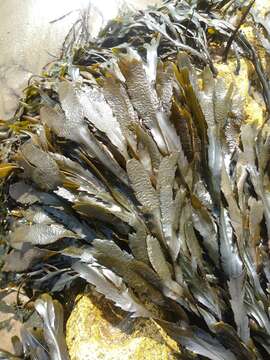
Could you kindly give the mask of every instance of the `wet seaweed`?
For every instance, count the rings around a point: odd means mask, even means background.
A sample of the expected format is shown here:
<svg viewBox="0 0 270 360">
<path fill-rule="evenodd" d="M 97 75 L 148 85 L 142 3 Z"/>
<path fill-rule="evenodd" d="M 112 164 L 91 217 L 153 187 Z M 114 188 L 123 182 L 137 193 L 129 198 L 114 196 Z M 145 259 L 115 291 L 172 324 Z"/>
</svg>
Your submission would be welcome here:
<svg viewBox="0 0 270 360">
<path fill-rule="evenodd" d="M 68 358 L 64 337 L 64 317 L 62 303 L 69 301 L 89 283 L 108 299 L 133 317 L 150 317 L 159 323 L 183 348 L 182 359 L 206 357 L 213 360 L 230 359 L 264 359 L 270 355 L 269 285 L 269 243 L 270 221 L 269 186 L 269 129 L 267 112 L 263 124 L 246 124 L 242 119 L 239 100 L 233 85 L 217 77 L 214 65 L 217 47 L 229 50 L 231 42 L 238 48 L 238 56 L 252 59 L 261 85 L 258 89 L 270 110 L 268 77 L 253 45 L 227 20 L 236 11 L 240 11 L 244 20 L 250 9 L 240 2 L 221 1 L 165 1 L 161 7 L 125 15 L 109 23 L 96 40 L 80 37 L 85 28 L 78 21 L 67 37 L 61 58 L 49 67 L 41 78 L 32 78 L 18 110 L 13 119 L 0 125 L 4 137 L 0 170 L 2 196 L 5 202 L 3 209 L 5 248 L 2 271 L 4 277 L 12 276 L 12 283 L 21 286 L 33 301 L 32 309 L 43 325 L 38 327 L 38 333 L 25 324 L 22 334 L 22 351 L 18 358 L 61 360 Z M 9 354 L 1 352 L 2 359 L 17 359 Z"/>
</svg>

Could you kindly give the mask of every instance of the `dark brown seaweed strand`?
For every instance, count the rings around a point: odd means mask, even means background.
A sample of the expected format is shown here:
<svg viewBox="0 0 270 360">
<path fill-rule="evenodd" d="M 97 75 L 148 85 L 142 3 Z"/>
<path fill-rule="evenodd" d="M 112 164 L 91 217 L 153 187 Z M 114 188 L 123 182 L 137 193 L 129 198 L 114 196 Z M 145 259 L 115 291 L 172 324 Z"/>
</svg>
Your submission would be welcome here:
<svg viewBox="0 0 270 360">
<path fill-rule="evenodd" d="M 67 13 L 49 22 L 51 24 L 55 23 L 62 20 L 67 17 L 71 14 L 75 12 L 77 10 L 72 10 Z"/>
<path fill-rule="evenodd" d="M 263 89 L 263 95 L 264 99 L 267 109 L 267 110 L 270 115 L 270 85 L 269 85 L 265 74 L 258 54 L 256 52 L 253 46 L 249 43 L 247 39 L 243 36 L 242 38 L 241 36 L 241 40 L 247 48 L 249 52 L 249 56 L 252 61 L 257 74 L 260 82 Z"/>
<path fill-rule="evenodd" d="M 266 78 L 263 71 L 262 66 L 257 54 L 256 55 L 255 51 L 253 47 L 251 47 L 252 53 L 252 60 L 253 58 L 255 68 L 262 86 L 264 91 L 263 90 L 263 94 L 267 108 L 269 115 L 270 113 L 270 87 Z"/>
<path fill-rule="evenodd" d="M 245 12 L 243 13 L 238 25 L 237 26 L 229 39 L 226 46 L 223 57 L 224 61 L 227 61 L 228 53 L 230 49 L 231 45 L 235 38 L 241 26 L 244 22 L 249 12 L 255 1 L 256 0 L 252 0 L 248 6 Z"/>
<path fill-rule="evenodd" d="M 239 75 L 240 69 L 241 68 L 240 57 L 237 47 L 236 43 L 234 46 L 234 50 L 237 63 L 235 71 L 235 75 Z"/>
</svg>

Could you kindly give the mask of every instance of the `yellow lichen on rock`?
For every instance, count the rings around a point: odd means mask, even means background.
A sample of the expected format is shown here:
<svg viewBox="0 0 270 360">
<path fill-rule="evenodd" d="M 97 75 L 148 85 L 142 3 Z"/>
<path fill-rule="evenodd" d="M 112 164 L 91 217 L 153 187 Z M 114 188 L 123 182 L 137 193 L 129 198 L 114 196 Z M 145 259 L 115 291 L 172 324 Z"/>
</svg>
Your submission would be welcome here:
<svg viewBox="0 0 270 360">
<path fill-rule="evenodd" d="M 248 60 L 242 59 L 240 61 L 240 70 L 238 75 L 235 74 L 235 70 L 237 65 L 236 59 L 232 58 L 234 59 L 229 59 L 227 63 L 222 62 L 214 64 L 218 72 L 218 77 L 225 79 L 226 82 L 229 83 L 233 82 L 235 86 L 235 95 L 240 98 L 243 103 L 244 118 L 243 120 L 247 122 L 259 125 L 263 123 L 264 119 L 265 106 L 263 102 L 258 99 L 255 99 L 252 95 L 252 88 L 250 84 L 250 81 L 253 75 L 254 70 Z"/>
<path fill-rule="evenodd" d="M 94 298 L 89 296 L 83 295 L 77 299 L 77 303 L 68 320 L 66 330 L 66 338 L 71 360 L 135 360 L 173 360 L 179 358 L 180 351 L 175 341 L 168 336 L 157 323 L 149 319 L 138 319 L 132 320 L 125 318 L 123 313 L 119 312 L 110 302 L 100 297 L 98 301 Z"/>
</svg>

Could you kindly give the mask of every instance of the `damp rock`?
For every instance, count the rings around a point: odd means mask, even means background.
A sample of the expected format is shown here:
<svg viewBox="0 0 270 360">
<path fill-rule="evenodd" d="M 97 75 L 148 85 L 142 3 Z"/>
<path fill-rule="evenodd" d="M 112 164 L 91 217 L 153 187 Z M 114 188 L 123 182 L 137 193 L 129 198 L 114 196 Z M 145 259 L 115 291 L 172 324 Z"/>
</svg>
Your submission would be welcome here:
<svg viewBox="0 0 270 360">
<path fill-rule="evenodd" d="M 178 346 L 154 320 L 146 319 L 133 319 L 129 317 L 123 312 L 118 310 L 109 302 L 102 297 L 95 297 L 87 295 L 77 296 L 77 302 L 67 322 L 66 333 L 67 344 L 71 360 L 138 360 L 151 360 L 155 359 L 170 360 L 175 360 L 179 358 L 180 350 Z"/>
</svg>

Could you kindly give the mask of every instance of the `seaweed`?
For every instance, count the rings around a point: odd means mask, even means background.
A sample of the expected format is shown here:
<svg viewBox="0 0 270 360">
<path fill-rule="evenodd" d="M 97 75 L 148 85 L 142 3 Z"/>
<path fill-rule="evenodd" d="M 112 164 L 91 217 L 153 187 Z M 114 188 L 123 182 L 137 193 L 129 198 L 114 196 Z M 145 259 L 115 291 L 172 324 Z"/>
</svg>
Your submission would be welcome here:
<svg viewBox="0 0 270 360">
<path fill-rule="evenodd" d="M 67 359 L 63 326 L 63 309 L 59 302 L 84 290 L 87 282 L 125 312 L 135 317 L 150 317 L 162 326 L 184 349 L 183 355 L 192 353 L 193 358 L 226 359 L 263 359 L 270 354 L 268 343 L 270 334 L 269 305 L 269 243 L 270 221 L 269 186 L 269 129 L 267 112 L 263 124 L 246 124 L 235 109 L 240 106 L 233 84 L 227 84 L 216 76 L 215 65 L 216 47 L 229 50 L 231 43 L 237 47 L 240 57 L 252 58 L 262 87 L 258 87 L 269 109 L 269 81 L 255 50 L 239 29 L 250 8 L 228 1 L 165 1 L 161 7 L 124 15 L 120 19 L 111 21 L 96 40 L 89 41 L 89 34 L 80 37 L 78 28 L 76 44 L 66 41 L 61 58 L 53 64 L 44 77 L 32 79 L 26 94 L 13 120 L 0 126 L 8 128 L 8 144 L 0 169 L 6 204 L 4 217 L 6 225 L 4 266 L 2 270 L 6 277 L 16 274 L 12 282 L 23 287 L 35 302 L 35 311 L 44 323 L 38 336 L 25 324 L 22 336 L 24 357 L 32 359 Z M 243 14 L 238 28 L 229 23 L 228 18 L 238 9 Z M 213 35 L 217 46 L 212 48 Z"/>
</svg>

